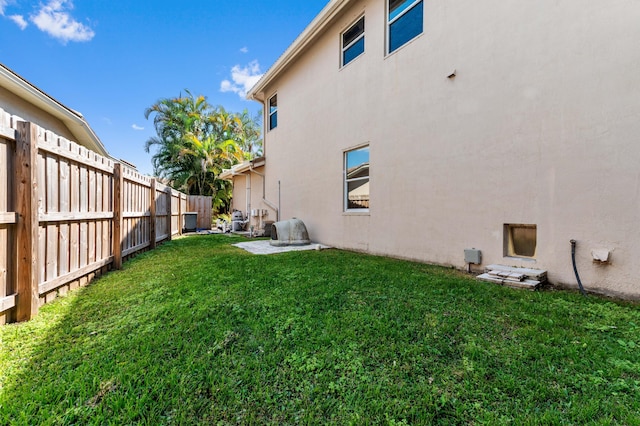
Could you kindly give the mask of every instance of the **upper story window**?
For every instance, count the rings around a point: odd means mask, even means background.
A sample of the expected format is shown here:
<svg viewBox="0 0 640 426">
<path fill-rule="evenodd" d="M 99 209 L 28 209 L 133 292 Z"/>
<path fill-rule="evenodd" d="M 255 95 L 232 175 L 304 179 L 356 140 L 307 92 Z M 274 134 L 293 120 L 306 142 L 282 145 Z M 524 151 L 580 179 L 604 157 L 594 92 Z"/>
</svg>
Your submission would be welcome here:
<svg viewBox="0 0 640 426">
<path fill-rule="evenodd" d="M 393 52 L 423 32 L 423 0 L 388 0 L 388 54 Z"/>
<path fill-rule="evenodd" d="M 344 180 L 345 194 L 344 207 L 345 211 L 360 211 L 369 209 L 370 190 L 369 179 L 369 146 L 358 148 L 344 153 Z"/>
<path fill-rule="evenodd" d="M 277 114 L 278 110 L 277 101 L 277 95 L 273 95 L 269 100 L 269 130 L 271 130 L 277 127 Z"/>
<path fill-rule="evenodd" d="M 352 26 L 342 34 L 342 66 L 346 65 L 364 52 L 365 44 L 365 18 L 363 16 Z"/>
</svg>

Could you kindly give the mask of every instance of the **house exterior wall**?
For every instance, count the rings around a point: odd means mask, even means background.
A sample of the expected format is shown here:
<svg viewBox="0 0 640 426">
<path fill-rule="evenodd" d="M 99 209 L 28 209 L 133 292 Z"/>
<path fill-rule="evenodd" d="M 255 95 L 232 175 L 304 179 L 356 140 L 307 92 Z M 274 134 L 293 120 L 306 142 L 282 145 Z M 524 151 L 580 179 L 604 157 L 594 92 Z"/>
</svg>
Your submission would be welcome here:
<svg viewBox="0 0 640 426">
<path fill-rule="evenodd" d="M 32 122 L 37 124 L 43 128 L 48 129 L 60 136 L 71 140 L 75 140 L 74 136 L 64 123 L 41 109 L 25 101 L 11 92 L 0 86 L 0 107 L 6 112 L 12 115 L 17 116 L 28 122 Z"/>
<path fill-rule="evenodd" d="M 232 180 L 233 184 L 233 189 L 232 210 L 238 210 L 246 214 L 246 203 L 247 199 L 246 188 L 246 175 L 235 175 Z"/>
<path fill-rule="evenodd" d="M 266 173 L 266 166 L 260 166 L 233 175 L 232 179 L 233 185 L 233 190 L 232 209 L 240 211 L 249 219 L 249 226 L 253 226 L 256 230 L 264 228 L 264 224 L 268 221 L 273 222 L 277 221 L 277 198 L 267 199 L 267 202 L 263 198 L 263 177 Z M 255 214 L 251 213 L 255 209 Z"/>
<path fill-rule="evenodd" d="M 577 239 L 577 267 L 587 290 L 640 299 L 640 225 L 640 71 L 640 3 L 623 0 L 545 0 L 522 2 L 459 0 L 451 2 L 424 1 L 424 33 L 389 56 L 385 54 L 385 1 L 364 0 L 353 2 L 294 62 L 263 89 L 264 99 L 278 93 L 278 127 L 265 133 L 265 153 L 267 164 L 267 197 L 276 201 L 281 182 L 281 219 L 296 217 L 304 221 L 313 241 L 342 248 L 465 268 L 463 249 L 472 247 L 482 250 L 483 263 L 546 269 L 552 284 L 576 287 L 571 261 L 570 239 Z M 343 152 L 366 143 L 370 148 L 370 210 L 363 213 L 343 212 Z M 537 252 L 534 260 L 504 256 L 504 223 L 537 225 Z M 366 21 L 365 53 L 340 70 L 340 34 L 364 13 Z M 611 251 L 610 264 L 593 263 L 591 250 L 604 249 Z M 447 78 L 455 70 L 456 78 Z"/>
</svg>

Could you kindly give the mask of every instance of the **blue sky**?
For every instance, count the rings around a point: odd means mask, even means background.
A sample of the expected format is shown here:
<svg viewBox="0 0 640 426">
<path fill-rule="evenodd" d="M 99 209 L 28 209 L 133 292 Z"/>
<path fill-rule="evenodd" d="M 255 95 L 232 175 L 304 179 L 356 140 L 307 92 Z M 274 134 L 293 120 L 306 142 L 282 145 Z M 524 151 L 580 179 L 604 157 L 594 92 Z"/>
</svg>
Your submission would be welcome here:
<svg viewBox="0 0 640 426">
<path fill-rule="evenodd" d="M 161 98 L 176 96 L 188 88 L 194 95 L 205 95 L 211 104 L 224 106 L 228 111 L 239 112 L 246 108 L 254 114 L 260 108 L 256 102 L 243 100 L 243 94 L 277 59 L 326 4 L 329 0 L 192 0 L 188 1 L 96 0 L 0 0 L 0 62 L 67 106 L 82 113 L 112 156 L 134 163 L 142 173 L 151 174 L 150 154 L 144 153 L 144 142 L 155 134 L 151 120 L 144 119 L 144 110 Z"/>
</svg>

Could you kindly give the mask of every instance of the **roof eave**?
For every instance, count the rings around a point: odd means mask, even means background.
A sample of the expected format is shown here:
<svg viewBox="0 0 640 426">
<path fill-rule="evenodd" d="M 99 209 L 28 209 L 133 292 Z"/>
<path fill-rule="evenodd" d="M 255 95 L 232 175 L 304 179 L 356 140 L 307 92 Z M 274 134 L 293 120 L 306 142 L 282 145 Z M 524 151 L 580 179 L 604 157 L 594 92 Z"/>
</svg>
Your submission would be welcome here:
<svg viewBox="0 0 640 426">
<path fill-rule="evenodd" d="M 74 136 L 80 139 L 74 142 L 83 143 L 88 148 L 103 156 L 109 156 L 109 154 L 100 140 L 80 113 L 67 107 L 33 85 L 0 63 L 0 75 L 8 85 L 7 89 L 46 112 L 57 118 L 67 126 Z"/>
<path fill-rule="evenodd" d="M 238 176 L 243 175 L 247 172 L 253 171 L 255 167 L 258 168 L 264 166 L 266 162 L 266 160 L 264 156 L 249 160 L 247 160 L 242 163 L 234 165 L 231 169 L 224 169 L 222 173 L 217 177 L 223 180 L 232 180 L 234 176 Z"/>
<path fill-rule="evenodd" d="M 253 100 L 264 103 L 266 94 L 264 92 L 266 87 L 295 61 L 300 54 L 304 52 L 309 45 L 332 23 L 337 15 L 349 4 L 356 0 L 332 0 L 325 7 L 287 49 L 247 94 L 247 98 Z"/>
</svg>

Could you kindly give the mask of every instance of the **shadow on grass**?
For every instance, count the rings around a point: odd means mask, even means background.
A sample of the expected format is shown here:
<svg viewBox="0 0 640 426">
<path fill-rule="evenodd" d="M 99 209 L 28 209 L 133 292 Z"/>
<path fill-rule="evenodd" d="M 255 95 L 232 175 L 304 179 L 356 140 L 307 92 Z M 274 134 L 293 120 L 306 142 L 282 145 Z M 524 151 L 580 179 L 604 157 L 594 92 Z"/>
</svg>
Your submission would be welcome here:
<svg viewBox="0 0 640 426">
<path fill-rule="evenodd" d="M 220 235 L 188 237 L 170 242 L 127 263 L 123 271 L 110 273 L 76 294 L 44 308 L 33 324 L 22 324 L 0 331 L 12 350 L 5 363 L 12 369 L 2 377 L 0 420 L 2 424 L 87 424 L 388 423 L 536 423 L 637 422 L 640 405 L 639 307 L 563 292 L 531 293 L 480 283 L 449 269 L 334 250 L 255 256 L 230 246 L 239 238 Z"/>
</svg>

